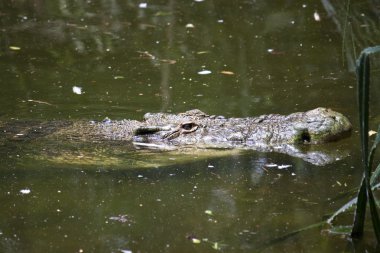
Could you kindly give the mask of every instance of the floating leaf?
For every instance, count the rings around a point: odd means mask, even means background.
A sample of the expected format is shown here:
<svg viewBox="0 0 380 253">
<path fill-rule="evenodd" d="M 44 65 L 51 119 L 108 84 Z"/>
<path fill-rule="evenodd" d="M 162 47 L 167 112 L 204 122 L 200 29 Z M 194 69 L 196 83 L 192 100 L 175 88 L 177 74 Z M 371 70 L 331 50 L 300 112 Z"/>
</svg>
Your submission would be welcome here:
<svg viewBox="0 0 380 253">
<path fill-rule="evenodd" d="M 191 238 L 191 241 L 195 244 L 200 244 L 201 242 L 202 241 L 196 238 Z"/>
<path fill-rule="evenodd" d="M 221 74 L 230 75 L 234 75 L 235 73 L 231 71 L 226 71 L 224 70 L 220 72 Z"/>
<path fill-rule="evenodd" d="M 9 49 L 12 50 L 16 51 L 21 50 L 21 48 L 16 46 L 10 46 Z"/>
<path fill-rule="evenodd" d="M 166 59 L 162 59 L 160 60 L 162 63 L 175 64 L 176 62 L 176 60 Z"/>
<path fill-rule="evenodd" d="M 218 243 L 219 242 L 215 242 L 214 244 L 213 242 L 212 248 L 216 250 L 220 250 L 221 249 Z"/>
<path fill-rule="evenodd" d="M 373 130 L 371 130 L 368 132 L 368 136 L 371 136 L 377 134 L 377 132 Z"/>
</svg>

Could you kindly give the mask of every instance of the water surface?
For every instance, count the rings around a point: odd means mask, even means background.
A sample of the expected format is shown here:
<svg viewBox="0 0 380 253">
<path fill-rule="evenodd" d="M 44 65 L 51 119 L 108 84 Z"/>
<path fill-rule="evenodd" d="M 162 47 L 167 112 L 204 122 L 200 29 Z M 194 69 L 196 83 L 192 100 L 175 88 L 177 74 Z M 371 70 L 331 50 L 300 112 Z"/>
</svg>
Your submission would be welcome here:
<svg viewBox="0 0 380 253">
<path fill-rule="evenodd" d="M 348 116 L 355 126 L 352 136 L 329 147 L 348 152 L 349 156 L 327 166 L 319 167 L 286 155 L 251 151 L 217 153 L 212 155 L 160 153 L 156 151 L 136 150 L 128 145 L 113 149 L 78 144 L 65 153 L 58 148 L 51 149 L 38 141 L 7 143 L 0 146 L 0 252 L 213 252 L 215 247 L 227 252 L 351 252 L 353 247 L 349 240 L 339 235 L 328 235 L 322 227 L 307 231 L 280 242 L 266 245 L 268 241 L 297 229 L 319 222 L 349 200 L 352 195 L 340 195 L 358 186 L 361 176 L 357 142 L 357 119 L 355 105 L 355 77 L 352 71 L 352 61 L 363 46 L 374 46 L 380 36 L 367 37 L 367 30 L 377 34 L 375 8 L 363 1 L 351 2 L 349 19 L 353 39 L 343 39 L 343 28 L 338 23 L 345 15 L 345 5 L 336 4 L 336 16 L 329 15 L 326 10 L 329 1 L 152 1 L 148 2 L 108 0 L 100 1 L 5 1 L 0 4 L 0 86 L 2 97 L 0 101 L 0 118 L 4 122 L 15 118 L 29 120 L 124 119 L 141 119 L 145 112 L 180 112 L 197 108 L 210 114 L 240 117 L 272 113 L 286 114 L 322 106 L 332 108 Z M 368 229 L 366 240 L 356 247 L 375 253 L 373 237 Z M 265 167 L 270 163 L 292 165 L 285 169 Z M 339 220 L 339 224 L 349 224 L 352 219 L 349 215 Z M 355 49 L 344 46 L 347 41 L 355 41 Z"/>
</svg>

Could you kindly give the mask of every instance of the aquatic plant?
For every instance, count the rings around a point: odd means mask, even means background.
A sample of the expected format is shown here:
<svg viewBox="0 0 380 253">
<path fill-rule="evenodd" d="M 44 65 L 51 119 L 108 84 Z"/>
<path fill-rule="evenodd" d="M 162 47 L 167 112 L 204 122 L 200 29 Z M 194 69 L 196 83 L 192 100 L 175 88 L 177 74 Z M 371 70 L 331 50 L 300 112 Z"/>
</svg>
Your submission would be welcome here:
<svg viewBox="0 0 380 253">
<path fill-rule="evenodd" d="M 371 185 L 376 181 L 370 179 L 373 175 L 375 179 L 379 174 L 380 169 L 379 165 L 372 175 L 373 162 L 375 151 L 380 141 L 380 126 L 371 149 L 369 151 L 369 129 L 368 125 L 369 119 L 369 106 L 370 72 L 370 55 L 375 53 L 380 52 L 380 46 L 366 48 L 362 51 L 357 62 L 358 94 L 359 108 L 360 132 L 361 146 L 363 169 L 364 169 L 363 176 L 358 193 L 357 202 L 351 236 L 355 238 L 362 236 L 364 229 L 365 218 L 367 203 L 369 204 L 371 218 L 377 242 L 380 243 L 380 222 L 375 200 Z"/>
<path fill-rule="evenodd" d="M 369 204 L 370 212 L 375 235 L 377 242 L 380 243 L 380 222 L 375 199 L 373 193 L 375 189 L 379 188 L 380 184 L 376 184 L 380 175 L 380 163 L 372 173 L 375 152 L 380 141 L 380 125 L 379 127 L 373 143 L 371 149 L 369 149 L 369 112 L 370 76 L 370 55 L 380 52 L 380 46 L 365 48 L 361 53 L 357 61 L 356 67 L 358 90 L 357 94 L 358 98 L 360 133 L 361 147 L 363 170 L 363 175 L 361 183 L 357 193 L 357 197 L 353 198 L 333 214 L 327 221 L 328 224 L 332 225 L 333 220 L 340 214 L 345 212 L 356 206 L 354 217 L 353 225 L 347 228 L 352 229 L 349 233 L 352 238 L 360 238 L 363 234 L 364 229 L 367 204 Z"/>
</svg>

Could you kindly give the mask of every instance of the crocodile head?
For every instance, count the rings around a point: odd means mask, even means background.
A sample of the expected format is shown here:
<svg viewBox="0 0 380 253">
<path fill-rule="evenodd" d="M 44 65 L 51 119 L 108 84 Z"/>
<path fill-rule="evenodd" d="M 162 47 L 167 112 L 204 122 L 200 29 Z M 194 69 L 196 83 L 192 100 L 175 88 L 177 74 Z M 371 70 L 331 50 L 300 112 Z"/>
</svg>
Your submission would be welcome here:
<svg viewBox="0 0 380 253">
<path fill-rule="evenodd" d="M 322 108 L 316 108 L 316 109 L 305 112 L 304 115 L 297 115 L 294 120 L 295 122 L 299 122 L 294 125 L 294 129 L 298 131 L 293 141 L 295 143 L 299 143 L 301 142 L 314 144 L 327 143 L 325 142 L 335 141 L 348 136 L 350 133 L 352 126 L 350 122 L 347 117 L 340 113 L 330 109 Z"/>
<path fill-rule="evenodd" d="M 186 146 L 192 146 L 202 148 L 252 148 L 270 146 L 276 146 L 286 144 L 296 144 L 300 143 L 317 144 L 337 140 L 350 133 L 351 125 L 347 118 L 341 114 L 330 109 L 322 108 L 318 108 L 305 112 L 294 113 L 287 116 L 277 115 L 274 114 L 251 118 L 226 118 L 219 116 L 210 116 L 199 110 L 192 110 L 181 114 L 151 113 L 145 115 L 143 124 L 135 130 L 133 140 L 136 145 L 169 149 Z"/>
</svg>

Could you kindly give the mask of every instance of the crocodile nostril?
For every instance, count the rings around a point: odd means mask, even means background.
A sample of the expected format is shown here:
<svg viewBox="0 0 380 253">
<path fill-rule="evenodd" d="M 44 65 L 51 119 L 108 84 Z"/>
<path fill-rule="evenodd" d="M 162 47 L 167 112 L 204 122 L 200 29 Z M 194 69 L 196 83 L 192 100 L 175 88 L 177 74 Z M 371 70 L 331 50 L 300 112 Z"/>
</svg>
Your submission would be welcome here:
<svg viewBox="0 0 380 253">
<path fill-rule="evenodd" d="M 304 143 L 310 143 L 311 141 L 311 137 L 309 133 L 310 132 L 305 131 L 307 132 L 302 132 L 301 137 L 301 141 Z"/>
</svg>

